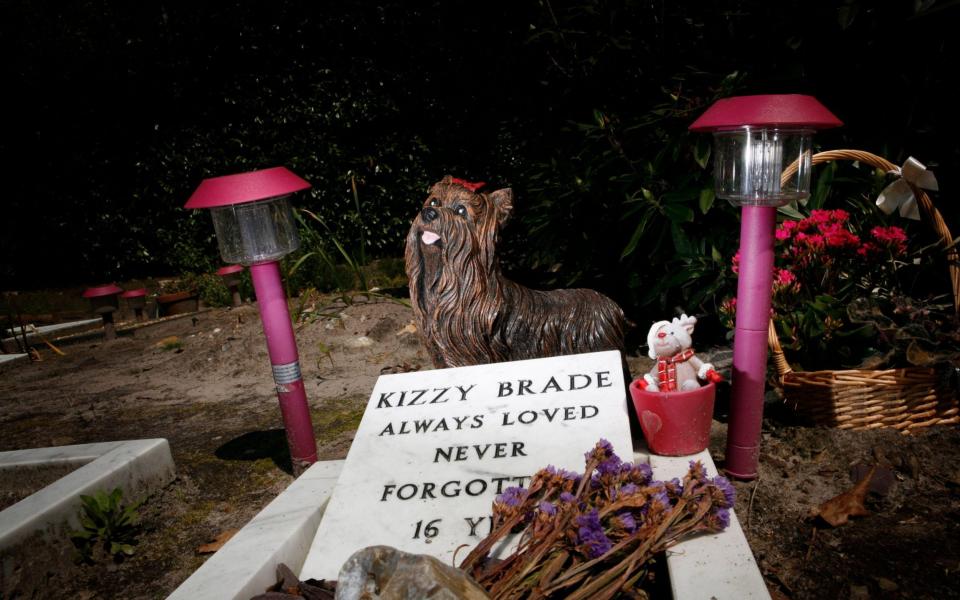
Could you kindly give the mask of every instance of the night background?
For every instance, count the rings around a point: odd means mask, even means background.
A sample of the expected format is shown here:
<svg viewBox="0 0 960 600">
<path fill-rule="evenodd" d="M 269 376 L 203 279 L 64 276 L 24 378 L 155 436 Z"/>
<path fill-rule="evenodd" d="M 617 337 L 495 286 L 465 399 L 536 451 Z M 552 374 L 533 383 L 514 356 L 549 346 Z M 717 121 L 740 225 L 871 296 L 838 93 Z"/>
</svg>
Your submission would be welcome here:
<svg viewBox="0 0 960 600">
<path fill-rule="evenodd" d="M 685 128 L 718 97 L 756 93 L 812 93 L 846 123 L 844 128 L 816 135 L 817 147 L 867 149 L 900 164 L 911 154 L 937 173 L 941 191 L 933 200 L 953 223 L 960 151 L 956 139 L 955 98 L 946 90 L 956 74 L 958 7 L 957 2 L 510 2 L 378 2 L 54 3 L 3 1 L 0 28 L 7 119 L 2 141 L 6 189 L 0 252 L 0 289 L 28 290 L 210 271 L 220 265 L 209 217 L 180 208 L 204 178 L 283 164 L 313 184 L 296 202 L 321 216 L 327 230 L 312 222 L 301 255 L 338 239 L 350 254 L 364 260 L 401 256 L 405 231 L 429 184 L 447 174 L 514 188 L 515 212 L 502 246 L 504 266 L 513 277 L 533 286 L 590 285 L 610 294 L 634 314 L 647 307 L 685 306 L 711 313 L 732 284 L 728 266 L 738 238 L 737 210 L 712 198 L 708 135 L 690 134 Z M 860 206 L 865 213 L 884 181 L 867 169 L 815 169 L 815 206 Z M 311 259 L 291 276 L 290 287 L 337 287 Z M 911 235 L 926 236 L 923 226 L 911 224 Z"/>
<path fill-rule="evenodd" d="M 728 466 L 727 443 L 745 405 L 727 382 L 745 374 L 732 352 L 741 210 L 714 196 L 712 137 L 687 128 L 719 98 L 753 94 L 811 94 L 845 123 L 814 135 L 814 150 L 863 149 L 901 166 L 913 156 L 936 174 L 940 190 L 929 195 L 953 233 L 879 211 L 873 203 L 895 176 L 849 160 L 815 166 L 808 202 L 779 209 L 769 337 L 751 333 L 741 355 L 756 358 L 749 412 L 761 448 L 756 479 L 734 482 L 737 520 L 757 564 L 725 551 L 708 570 L 743 588 L 737 569 L 758 570 L 773 598 L 955 598 L 960 587 L 960 284 L 955 239 L 960 233 L 960 122 L 955 87 L 960 61 L 960 0 L 716 1 L 612 0 L 245 2 L 0 0 L 0 75 L 4 108 L 0 144 L 0 328 L 20 333 L 0 342 L 0 452 L 150 438 L 168 443 L 175 469 L 151 491 L 132 490 L 103 510 L 129 525 L 110 539 L 89 527 L 70 532 L 54 521 L 60 538 L 47 545 L 32 528 L 11 553 L 0 530 L 0 597 L 163 598 L 183 584 L 210 556 L 296 480 L 286 398 L 300 391 L 299 432 L 312 432 L 319 462 L 346 458 L 380 377 L 424 382 L 419 372 L 443 365 L 424 342 L 437 332 L 416 319 L 426 304 L 408 301 L 404 240 L 430 186 L 446 175 L 513 191 L 513 211 L 496 248 L 505 276 L 534 289 L 592 287 L 620 304 L 629 322 L 621 350 L 629 378 L 672 373 L 646 344 L 650 323 L 684 313 L 696 317 L 696 354 L 724 378 L 695 420 L 718 471 Z M 235 298 L 215 271 L 222 264 L 209 214 L 182 208 L 202 179 L 283 165 L 313 185 L 292 198 L 302 246 L 279 263 L 283 282 L 257 303 L 247 269 Z M 462 324 L 499 325 L 524 310 L 506 302 L 458 304 L 452 319 L 457 349 L 493 335 Z M 531 456 L 562 469 L 580 468 L 575 427 L 557 419 L 554 433 L 531 435 Z M 580 545 L 570 553 L 528 552 L 549 565 L 517 573 L 557 573 L 555 556 L 579 560 L 585 527 L 565 508 L 558 513 L 573 527 L 549 540 Z M 606 302 L 593 300 L 582 313 L 556 311 L 558 325 L 512 341 L 544 352 L 547 329 L 570 335 Z M 23 502 L 48 483 L 14 474 L 0 477 L 0 511 Z M 664 561 L 629 580 L 630 597 L 670 597 Z M 672 537 L 675 530 L 646 524 L 657 495 L 644 486 L 643 528 L 628 527 L 619 507 L 604 518 L 610 527 Z M 88 303 L 83 289 L 110 282 L 142 295 L 145 308 L 108 294 Z M 274 360 L 270 334 L 293 324 L 295 362 Z M 389 456 L 414 460 L 385 444 L 378 455 L 359 458 L 386 474 Z M 720 519 L 720 513 L 687 506 L 659 515 Z M 562 465 L 560 451 L 574 450 L 577 464 Z M 640 406 L 629 405 L 638 442 Z M 424 450 L 442 443 L 411 435 Z M 263 543 L 243 559 L 275 551 Z M 765 309 L 739 312 L 766 321 Z"/>
</svg>

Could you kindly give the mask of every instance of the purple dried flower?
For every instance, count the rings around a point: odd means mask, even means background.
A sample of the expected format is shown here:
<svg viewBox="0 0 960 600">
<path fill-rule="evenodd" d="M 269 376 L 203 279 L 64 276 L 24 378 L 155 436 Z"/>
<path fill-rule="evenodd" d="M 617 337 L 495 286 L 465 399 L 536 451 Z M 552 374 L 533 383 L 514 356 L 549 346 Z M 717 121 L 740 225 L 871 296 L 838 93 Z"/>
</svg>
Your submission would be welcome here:
<svg viewBox="0 0 960 600">
<path fill-rule="evenodd" d="M 681 481 L 677 478 L 672 478 L 671 480 L 663 482 L 652 482 L 651 485 L 659 484 L 663 486 L 666 491 L 671 495 L 676 496 L 681 496 L 683 492 L 683 486 Z"/>
<path fill-rule="evenodd" d="M 719 508 L 712 511 L 709 516 L 712 526 L 718 530 L 726 529 L 730 523 L 730 512 L 728 508 Z"/>
<path fill-rule="evenodd" d="M 590 558 L 596 558 L 601 556 L 607 552 L 612 548 L 612 543 L 603 530 L 598 511 L 595 508 L 588 513 L 577 518 L 579 540 L 584 549 L 585 554 Z"/>
<path fill-rule="evenodd" d="M 637 524 L 633 515 L 628 510 L 617 514 L 612 520 L 614 525 L 630 533 L 636 532 Z"/>
<path fill-rule="evenodd" d="M 671 501 L 666 489 L 661 488 L 660 490 L 651 495 L 650 502 L 651 507 L 654 503 L 658 503 L 662 505 L 665 512 L 669 511 L 671 508 Z"/>
<path fill-rule="evenodd" d="M 541 513 L 543 513 L 547 515 L 552 516 L 556 514 L 556 509 L 554 505 L 549 502 L 545 501 L 541 501 L 538 506 Z"/>
<path fill-rule="evenodd" d="M 701 461 L 697 460 L 698 461 L 691 460 L 689 463 L 689 469 L 694 479 L 704 479 L 706 476 L 706 470 L 703 465 Z"/>
<path fill-rule="evenodd" d="M 645 485 L 652 479 L 652 468 L 647 463 L 633 464 L 625 461 L 621 466 L 620 470 L 620 474 L 623 479 L 628 480 L 639 485 Z"/>
<path fill-rule="evenodd" d="M 497 496 L 495 501 L 500 504 L 510 507 L 517 507 L 526 499 L 528 491 L 524 488 L 520 487 L 507 487 L 503 493 Z"/>
<path fill-rule="evenodd" d="M 618 498 L 634 495 L 639 490 L 638 486 L 632 483 L 628 483 L 620 487 L 617 497 Z"/>
<path fill-rule="evenodd" d="M 558 498 L 563 502 L 568 503 L 572 503 L 576 498 L 572 493 L 566 492 L 562 492 Z"/>
<path fill-rule="evenodd" d="M 597 460 L 599 463 L 596 468 L 598 472 L 601 476 L 611 474 L 615 475 L 619 473 L 622 462 L 620 458 L 615 454 L 611 443 L 604 439 L 600 439 L 593 450 L 585 454 L 585 461 Z"/>
<path fill-rule="evenodd" d="M 711 483 L 719 489 L 723 494 L 725 502 L 724 507 L 730 507 L 734 506 L 735 498 L 735 490 L 729 480 L 721 476 L 717 476 L 711 480 Z"/>
</svg>

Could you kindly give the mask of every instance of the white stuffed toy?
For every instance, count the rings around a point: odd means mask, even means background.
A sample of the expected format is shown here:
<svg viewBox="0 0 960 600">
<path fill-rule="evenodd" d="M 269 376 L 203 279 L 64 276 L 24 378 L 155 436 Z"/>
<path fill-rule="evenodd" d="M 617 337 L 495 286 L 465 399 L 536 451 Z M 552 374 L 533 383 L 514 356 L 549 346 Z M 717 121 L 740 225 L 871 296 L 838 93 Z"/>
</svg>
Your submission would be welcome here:
<svg viewBox="0 0 960 600">
<path fill-rule="evenodd" d="M 640 387 L 649 391 L 660 391 L 664 392 L 692 390 L 701 387 L 700 380 L 719 381 L 723 378 L 715 371 L 712 364 L 703 362 L 695 356 L 692 346 L 692 335 L 697 318 L 685 315 L 670 321 L 659 321 L 653 324 L 648 333 L 649 357 L 658 361 L 653 369 L 643 377 Z"/>
</svg>

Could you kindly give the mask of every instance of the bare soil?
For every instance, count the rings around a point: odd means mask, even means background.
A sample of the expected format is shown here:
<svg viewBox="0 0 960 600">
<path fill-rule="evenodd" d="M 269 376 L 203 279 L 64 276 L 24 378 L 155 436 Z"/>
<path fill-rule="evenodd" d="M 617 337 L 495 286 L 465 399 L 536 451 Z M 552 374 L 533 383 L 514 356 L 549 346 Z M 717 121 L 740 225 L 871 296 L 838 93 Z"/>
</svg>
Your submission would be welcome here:
<svg viewBox="0 0 960 600">
<path fill-rule="evenodd" d="M 206 560 L 195 549 L 227 531 L 240 528 L 293 480 L 259 317 L 253 305 L 234 309 L 217 309 L 139 329 L 112 342 L 90 340 L 63 346 L 65 357 L 40 348 L 42 362 L 21 361 L 0 366 L 0 450 L 153 437 L 169 439 L 178 471 L 178 478 L 141 507 L 144 528 L 133 556 L 120 563 L 65 566 L 36 597 L 141 599 L 165 597 Z M 738 484 L 737 512 L 774 598 L 960 598 L 960 432 L 959 428 L 932 428 L 909 438 L 890 431 L 854 432 L 798 427 L 772 402 L 765 422 L 759 479 Z M 351 303 L 318 297 L 298 327 L 298 346 L 321 459 L 345 458 L 374 380 L 382 373 L 432 367 L 411 328 L 411 310 L 394 300 L 358 298 Z M 883 488 L 867 497 L 871 514 L 834 529 L 807 516 L 816 505 L 850 488 L 865 467 L 879 464 Z M 726 427 L 722 397 L 713 427 L 711 449 L 718 462 L 722 460 Z M 638 374 L 649 368 L 646 359 L 630 357 L 631 370 Z"/>
</svg>

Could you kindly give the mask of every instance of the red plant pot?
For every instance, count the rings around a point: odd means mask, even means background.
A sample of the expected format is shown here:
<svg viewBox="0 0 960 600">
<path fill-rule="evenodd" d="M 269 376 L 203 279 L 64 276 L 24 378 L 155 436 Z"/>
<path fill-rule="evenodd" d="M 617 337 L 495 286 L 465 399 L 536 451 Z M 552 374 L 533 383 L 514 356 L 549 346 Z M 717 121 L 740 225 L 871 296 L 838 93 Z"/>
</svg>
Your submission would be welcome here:
<svg viewBox="0 0 960 600">
<path fill-rule="evenodd" d="M 712 381 L 699 388 L 687 391 L 661 392 L 648 391 L 641 388 L 637 379 L 628 387 L 648 446 L 653 453 L 666 456 L 683 456 L 697 453 L 707 448 L 708 444 L 715 397 L 715 387 Z"/>
<path fill-rule="evenodd" d="M 160 316 L 167 316 L 188 313 L 197 311 L 199 307 L 199 298 L 197 292 L 193 291 L 185 291 L 174 293 L 156 296 L 159 309 Z"/>
</svg>

